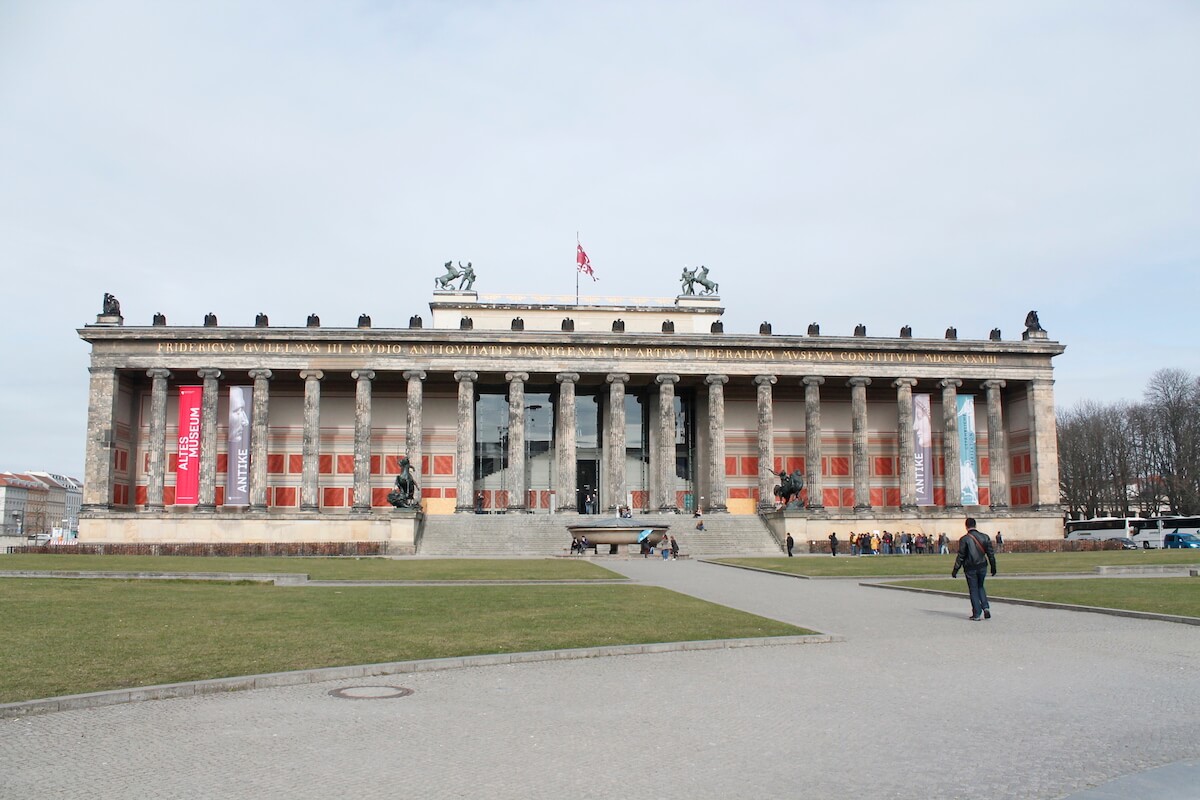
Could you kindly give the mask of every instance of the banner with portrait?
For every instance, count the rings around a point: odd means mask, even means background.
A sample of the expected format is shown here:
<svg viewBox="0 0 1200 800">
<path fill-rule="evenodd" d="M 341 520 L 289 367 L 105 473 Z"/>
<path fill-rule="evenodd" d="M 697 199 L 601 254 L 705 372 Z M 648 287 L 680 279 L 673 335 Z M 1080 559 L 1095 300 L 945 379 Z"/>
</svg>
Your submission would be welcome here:
<svg viewBox="0 0 1200 800">
<path fill-rule="evenodd" d="M 914 454 L 916 501 L 918 505 L 934 505 L 932 479 L 933 447 L 931 417 L 931 398 L 929 394 L 913 394 L 914 418 Z"/>
<path fill-rule="evenodd" d="M 227 443 L 227 469 L 224 500 L 226 506 L 243 506 L 249 504 L 250 435 L 253 390 L 251 386 L 230 386 Z"/>
<path fill-rule="evenodd" d="M 177 464 L 175 505 L 196 505 L 198 501 L 200 449 L 202 386 L 179 386 L 178 428 L 178 460 Z"/>
<path fill-rule="evenodd" d="M 957 395 L 957 423 L 959 442 L 959 453 L 961 488 L 961 505 L 979 505 L 979 486 L 976 441 L 975 406 L 973 395 Z"/>
</svg>

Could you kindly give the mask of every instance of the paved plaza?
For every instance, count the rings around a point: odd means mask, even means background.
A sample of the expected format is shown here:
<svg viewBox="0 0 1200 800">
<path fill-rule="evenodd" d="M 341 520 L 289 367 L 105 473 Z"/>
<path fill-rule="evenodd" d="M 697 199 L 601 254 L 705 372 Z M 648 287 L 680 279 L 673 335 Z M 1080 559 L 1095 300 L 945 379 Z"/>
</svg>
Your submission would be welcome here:
<svg viewBox="0 0 1200 800">
<path fill-rule="evenodd" d="M 800 580 L 686 561 L 601 560 L 603 564 L 634 579 L 846 638 L 830 644 L 699 651 L 471 668 L 121 705 L 0 721 L 0 798 L 457 798 L 866 798 L 1179 798 L 1200 796 L 1196 761 L 1200 730 L 1200 693 L 1196 680 L 1200 632 L 1195 626 L 996 604 L 990 622 L 969 623 L 967 600 L 874 589 L 849 580 Z M 329 694 L 333 688 L 386 685 L 410 687 L 410 697 L 349 700 Z"/>
</svg>

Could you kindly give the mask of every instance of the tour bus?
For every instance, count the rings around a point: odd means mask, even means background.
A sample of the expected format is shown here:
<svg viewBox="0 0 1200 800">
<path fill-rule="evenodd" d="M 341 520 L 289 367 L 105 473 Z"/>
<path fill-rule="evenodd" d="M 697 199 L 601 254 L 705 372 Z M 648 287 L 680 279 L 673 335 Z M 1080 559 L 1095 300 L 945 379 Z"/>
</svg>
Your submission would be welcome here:
<svg viewBox="0 0 1200 800">
<path fill-rule="evenodd" d="M 1146 526 L 1148 520 L 1137 517 L 1099 517 L 1085 520 L 1068 520 L 1065 524 L 1065 538 L 1069 540 L 1091 539 L 1096 540 L 1132 538 Z"/>
<path fill-rule="evenodd" d="M 1131 534 L 1131 537 L 1139 547 L 1146 549 L 1158 549 L 1164 547 L 1166 537 L 1174 539 L 1179 538 L 1173 535 L 1182 535 L 1186 541 L 1189 534 L 1193 537 L 1200 535 L 1200 516 L 1166 516 L 1148 518 L 1136 534 Z M 1179 542 L 1172 541 L 1169 546 L 1176 547 L 1181 546 Z"/>
</svg>

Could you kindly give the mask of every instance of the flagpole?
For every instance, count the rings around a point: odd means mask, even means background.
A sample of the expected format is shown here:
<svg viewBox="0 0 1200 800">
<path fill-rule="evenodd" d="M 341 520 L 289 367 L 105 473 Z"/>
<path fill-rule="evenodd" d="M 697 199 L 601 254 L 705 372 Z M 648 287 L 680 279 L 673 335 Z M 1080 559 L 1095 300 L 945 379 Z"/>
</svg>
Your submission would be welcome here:
<svg viewBox="0 0 1200 800">
<path fill-rule="evenodd" d="M 579 275 L 581 271 L 577 262 L 576 277 L 576 306 L 579 307 Z M 581 243 L 579 239 L 579 233 L 577 230 L 577 248 L 581 247 Z"/>
</svg>

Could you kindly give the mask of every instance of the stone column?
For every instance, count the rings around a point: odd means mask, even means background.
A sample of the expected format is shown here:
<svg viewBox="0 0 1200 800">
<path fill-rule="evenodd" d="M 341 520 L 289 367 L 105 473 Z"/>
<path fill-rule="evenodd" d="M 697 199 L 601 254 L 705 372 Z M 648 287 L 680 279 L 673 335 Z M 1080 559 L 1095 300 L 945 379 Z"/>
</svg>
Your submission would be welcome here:
<svg viewBox="0 0 1200 800">
<path fill-rule="evenodd" d="M 356 380 L 355 422 L 354 447 L 354 499 L 352 511 L 358 513 L 369 513 L 372 506 L 370 473 L 372 412 L 372 382 L 377 374 L 372 370 L 356 370 L 351 372 L 351 377 Z"/>
<path fill-rule="evenodd" d="M 320 382 L 325 375 L 322 370 L 305 370 L 300 372 L 300 376 L 305 382 L 302 451 L 301 497 L 300 510 L 314 512 L 319 510 L 320 404 Z"/>
<path fill-rule="evenodd" d="M 149 369 L 146 374 L 152 379 L 149 430 L 149 464 L 146 509 L 151 510 L 160 510 L 164 507 L 163 496 L 166 454 L 165 435 L 166 412 L 168 389 L 167 382 L 171 374 L 167 369 Z"/>
<path fill-rule="evenodd" d="M 199 369 L 197 375 L 202 379 L 201 428 L 198 499 L 195 511 L 210 512 L 215 511 L 215 493 L 217 449 L 217 412 L 219 396 L 219 379 L 222 373 L 216 369 Z"/>
<path fill-rule="evenodd" d="M 82 510 L 99 511 L 111 509 L 113 499 L 114 455 L 116 415 L 115 401 L 118 394 L 119 378 L 115 369 L 104 367 L 90 367 L 88 419 Z"/>
<path fill-rule="evenodd" d="M 710 513 L 727 513 L 727 491 L 725 467 L 725 423 L 724 386 L 728 381 L 727 375 L 709 375 L 705 378 L 709 388 L 708 473 L 708 506 L 706 511 Z"/>
<path fill-rule="evenodd" d="M 957 387 L 961 386 L 961 381 L 956 379 L 941 380 L 944 429 L 943 448 L 945 505 L 946 509 L 961 509 L 961 490 L 960 453 L 957 418 Z"/>
<path fill-rule="evenodd" d="M 678 511 L 675 488 L 676 466 L 676 429 L 674 407 L 674 387 L 680 376 L 673 374 L 656 375 L 656 382 L 659 386 L 659 418 L 656 466 L 658 498 L 658 512 L 663 513 L 674 513 Z"/>
<path fill-rule="evenodd" d="M 471 371 L 456 371 L 453 375 L 458 384 L 457 428 L 456 443 L 456 513 L 470 513 L 474 511 L 474 462 L 475 412 L 474 383 L 478 377 L 478 373 Z"/>
<path fill-rule="evenodd" d="M 822 455 L 822 431 L 820 413 L 820 386 L 826 381 L 823 377 L 809 376 L 802 379 L 805 389 L 805 428 L 807 487 L 807 508 L 815 510 L 823 509 L 823 493 L 821 461 Z"/>
<path fill-rule="evenodd" d="M 402 373 L 407 382 L 407 396 L 406 455 L 409 459 L 419 485 L 423 476 L 422 427 L 423 381 L 427 374 L 421 370 L 410 370 Z"/>
<path fill-rule="evenodd" d="M 773 407 L 772 386 L 777 380 L 774 375 L 759 375 L 754 378 L 754 382 L 757 387 L 757 407 L 758 421 L 757 428 L 759 495 L 758 509 L 763 510 L 773 510 L 775 506 L 773 492 L 777 479 L 776 475 L 772 472 L 774 466 L 773 443 Z"/>
<path fill-rule="evenodd" d="M 856 511 L 867 511 L 871 510 L 870 491 L 870 476 L 866 387 L 871 383 L 871 379 L 866 377 L 853 377 L 847 382 L 851 390 L 852 416 L 852 447 L 853 479 Z"/>
<path fill-rule="evenodd" d="M 892 383 L 897 389 L 899 464 L 901 510 L 909 511 L 917 509 L 915 462 L 914 413 L 912 391 L 917 382 L 914 378 L 899 378 Z"/>
<path fill-rule="evenodd" d="M 1002 380 L 987 380 L 982 383 L 987 399 L 987 410 L 989 469 L 989 484 L 990 508 L 994 511 L 1008 511 L 1008 483 L 1007 454 L 1003 421 L 1001 391 L 1007 383 Z"/>
<path fill-rule="evenodd" d="M 625 388 L 630 376 L 624 373 L 609 373 L 606 379 L 610 385 L 609 398 L 609 448 L 607 489 L 609 498 L 608 509 L 615 512 L 618 507 L 624 505 L 628 493 L 626 470 L 626 446 Z"/>
<path fill-rule="evenodd" d="M 577 499 L 576 446 L 576 397 L 575 386 L 579 378 L 579 373 L 558 373 L 555 378 L 560 385 L 556 417 L 555 446 L 557 471 L 555 491 L 556 495 L 556 512 L 574 512 L 578 509 Z"/>
<path fill-rule="evenodd" d="M 508 510 L 519 513 L 527 511 L 527 496 L 525 454 L 525 383 L 529 377 L 527 372 L 508 372 L 505 377 L 509 383 L 508 446 L 508 467 L 507 472 Z"/>
<path fill-rule="evenodd" d="M 272 377 L 272 370 L 258 368 L 249 370 L 249 377 L 254 380 L 252 395 L 251 448 L 251 465 L 249 499 L 250 505 L 249 510 L 253 512 L 263 512 L 267 509 L 269 401 L 269 382 Z"/>
<path fill-rule="evenodd" d="M 1029 404 L 1031 447 L 1031 458 L 1033 474 L 1033 501 L 1035 509 L 1059 511 L 1061 507 L 1056 425 L 1053 391 L 1053 381 L 1048 379 L 1036 379 L 1030 382 L 1028 392 Z"/>
</svg>

